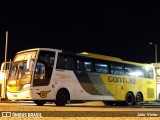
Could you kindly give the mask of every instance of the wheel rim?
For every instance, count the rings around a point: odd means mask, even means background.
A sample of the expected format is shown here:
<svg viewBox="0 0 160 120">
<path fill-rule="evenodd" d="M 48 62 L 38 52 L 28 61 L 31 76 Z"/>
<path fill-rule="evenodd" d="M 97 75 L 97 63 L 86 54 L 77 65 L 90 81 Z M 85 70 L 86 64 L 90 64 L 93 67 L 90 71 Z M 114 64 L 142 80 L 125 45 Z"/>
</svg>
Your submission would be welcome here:
<svg viewBox="0 0 160 120">
<path fill-rule="evenodd" d="M 137 104 L 141 103 L 142 99 L 141 95 L 138 93 L 137 92 L 136 99 Z"/>
<path fill-rule="evenodd" d="M 66 96 L 64 94 L 60 94 L 59 99 L 59 101 L 64 102 L 66 101 Z"/>
<path fill-rule="evenodd" d="M 133 102 L 133 98 L 130 94 L 130 97 L 129 95 L 127 99 L 128 103 L 132 103 Z"/>
</svg>

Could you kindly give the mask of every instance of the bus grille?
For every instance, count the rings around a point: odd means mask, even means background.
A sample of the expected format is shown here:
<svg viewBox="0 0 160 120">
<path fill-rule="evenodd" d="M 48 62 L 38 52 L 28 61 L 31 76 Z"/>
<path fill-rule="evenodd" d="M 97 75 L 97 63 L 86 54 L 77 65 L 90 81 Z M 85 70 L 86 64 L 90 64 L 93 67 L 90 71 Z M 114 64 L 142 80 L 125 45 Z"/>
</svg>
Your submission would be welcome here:
<svg viewBox="0 0 160 120">
<path fill-rule="evenodd" d="M 147 88 L 147 97 L 150 98 L 154 98 L 154 88 Z"/>
</svg>

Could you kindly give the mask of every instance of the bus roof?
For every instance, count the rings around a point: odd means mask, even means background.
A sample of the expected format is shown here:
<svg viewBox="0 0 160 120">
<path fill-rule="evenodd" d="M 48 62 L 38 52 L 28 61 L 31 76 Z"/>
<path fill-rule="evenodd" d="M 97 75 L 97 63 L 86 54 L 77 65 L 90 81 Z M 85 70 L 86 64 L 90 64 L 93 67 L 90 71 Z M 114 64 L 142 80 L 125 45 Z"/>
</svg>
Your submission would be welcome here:
<svg viewBox="0 0 160 120">
<path fill-rule="evenodd" d="M 120 58 L 109 56 L 103 55 L 92 53 L 85 52 L 81 52 L 80 54 L 93 58 L 101 59 L 102 60 L 106 60 L 118 62 L 124 63 L 128 64 L 126 63 L 130 64 L 139 65 L 145 65 L 143 66 L 148 65 L 154 66 L 152 64 L 146 63 L 142 63 L 127 61 L 123 60 Z"/>
<path fill-rule="evenodd" d="M 121 58 L 109 56 L 99 54 L 91 53 L 87 52 L 75 53 L 64 51 L 63 52 L 65 52 L 77 55 L 82 55 L 87 57 L 99 59 L 104 60 L 113 61 L 123 63 L 129 64 L 140 65 L 145 65 L 143 66 L 148 65 L 154 66 L 152 64 L 146 63 L 142 63 L 127 61 L 121 59 Z M 20 54 L 20 53 L 32 51 L 36 50 L 40 50 L 55 51 L 61 52 L 63 51 L 62 50 L 50 48 L 32 48 L 34 49 L 29 49 L 17 52 L 16 54 Z"/>
<path fill-rule="evenodd" d="M 115 57 L 114 57 L 103 55 L 92 53 L 85 52 L 81 52 L 80 54 L 87 55 L 87 56 L 96 58 L 101 59 L 110 60 L 117 61 L 121 61 L 122 59 Z"/>
<path fill-rule="evenodd" d="M 37 50 L 42 50 L 53 51 L 57 51 L 62 52 L 62 50 L 50 48 L 32 48 L 34 49 L 29 49 L 20 51 L 15 54 L 17 54 L 21 53 L 26 52 Z"/>
</svg>

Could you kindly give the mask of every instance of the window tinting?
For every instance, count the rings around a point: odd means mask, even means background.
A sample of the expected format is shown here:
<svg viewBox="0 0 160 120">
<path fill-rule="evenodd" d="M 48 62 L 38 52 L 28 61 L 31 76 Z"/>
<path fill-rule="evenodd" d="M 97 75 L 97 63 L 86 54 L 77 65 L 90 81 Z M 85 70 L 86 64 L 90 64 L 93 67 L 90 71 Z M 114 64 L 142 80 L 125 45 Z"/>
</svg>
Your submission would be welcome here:
<svg viewBox="0 0 160 120">
<path fill-rule="evenodd" d="M 134 74 L 134 66 L 129 65 L 125 65 L 125 69 L 123 70 L 125 70 L 125 74 L 129 76 L 134 76 L 133 72 Z"/>
<path fill-rule="evenodd" d="M 96 72 L 101 73 L 108 73 L 108 65 L 106 64 L 97 63 L 96 62 L 95 67 Z"/>
<path fill-rule="evenodd" d="M 59 69 L 65 69 L 65 62 L 64 58 L 65 60 L 64 56 L 58 56 L 57 64 L 56 68 Z"/>
<path fill-rule="evenodd" d="M 65 60 L 65 65 L 66 69 L 70 70 L 74 70 L 75 68 L 75 59 L 70 57 L 66 57 Z"/>
<path fill-rule="evenodd" d="M 77 70 L 82 71 L 84 71 L 85 70 L 84 63 L 83 61 L 77 60 Z"/>
<path fill-rule="evenodd" d="M 111 74 L 122 75 L 124 74 L 123 65 L 115 64 L 111 64 Z"/>
<path fill-rule="evenodd" d="M 53 67 L 55 55 L 54 52 L 46 51 L 40 51 L 38 58 L 39 61 L 42 61 L 46 63 L 47 65 L 47 66 L 51 67 L 52 66 Z"/>
<path fill-rule="evenodd" d="M 75 69 L 75 59 L 71 57 L 60 55 L 58 57 L 57 64 L 56 68 L 59 69 L 73 70 Z"/>
<path fill-rule="evenodd" d="M 144 72 L 144 71 L 143 67 L 136 66 L 135 68 L 135 72 L 134 73 L 136 77 L 145 77 Z"/>
<path fill-rule="evenodd" d="M 84 62 L 85 70 L 88 71 L 92 71 L 92 66 L 91 62 Z"/>
<path fill-rule="evenodd" d="M 93 71 L 92 62 L 91 62 L 87 60 L 82 60 L 84 61 L 80 60 L 77 60 L 77 70 L 84 71 Z"/>
<path fill-rule="evenodd" d="M 34 75 L 33 86 L 41 86 L 45 85 L 44 86 L 49 84 L 50 82 L 51 77 L 53 68 L 55 53 L 51 51 L 40 51 L 39 54 L 36 66 L 35 67 L 35 71 Z"/>
</svg>

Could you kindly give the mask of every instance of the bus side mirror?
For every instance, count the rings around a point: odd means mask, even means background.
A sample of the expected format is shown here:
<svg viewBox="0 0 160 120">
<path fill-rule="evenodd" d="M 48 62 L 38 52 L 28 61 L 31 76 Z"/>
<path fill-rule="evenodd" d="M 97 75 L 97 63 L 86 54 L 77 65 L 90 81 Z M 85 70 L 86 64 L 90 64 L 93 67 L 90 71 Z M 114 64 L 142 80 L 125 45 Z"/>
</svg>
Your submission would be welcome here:
<svg viewBox="0 0 160 120">
<path fill-rule="evenodd" d="M 4 69 L 5 62 L 4 61 L 1 65 L 1 71 L 5 70 Z"/>
<path fill-rule="evenodd" d="M 1 70 L 0 71 L 10 70 L 11 64 L 11 59 L 10 62 L 3 62 L 1 65 Z"/>
<path fill-rule="evenodd" d="M 31 71 L 30 70 L 32 69 L 33 65 L 33 60 L 31 58 L 27 60 L 27 70 Z"/>
</svg>

